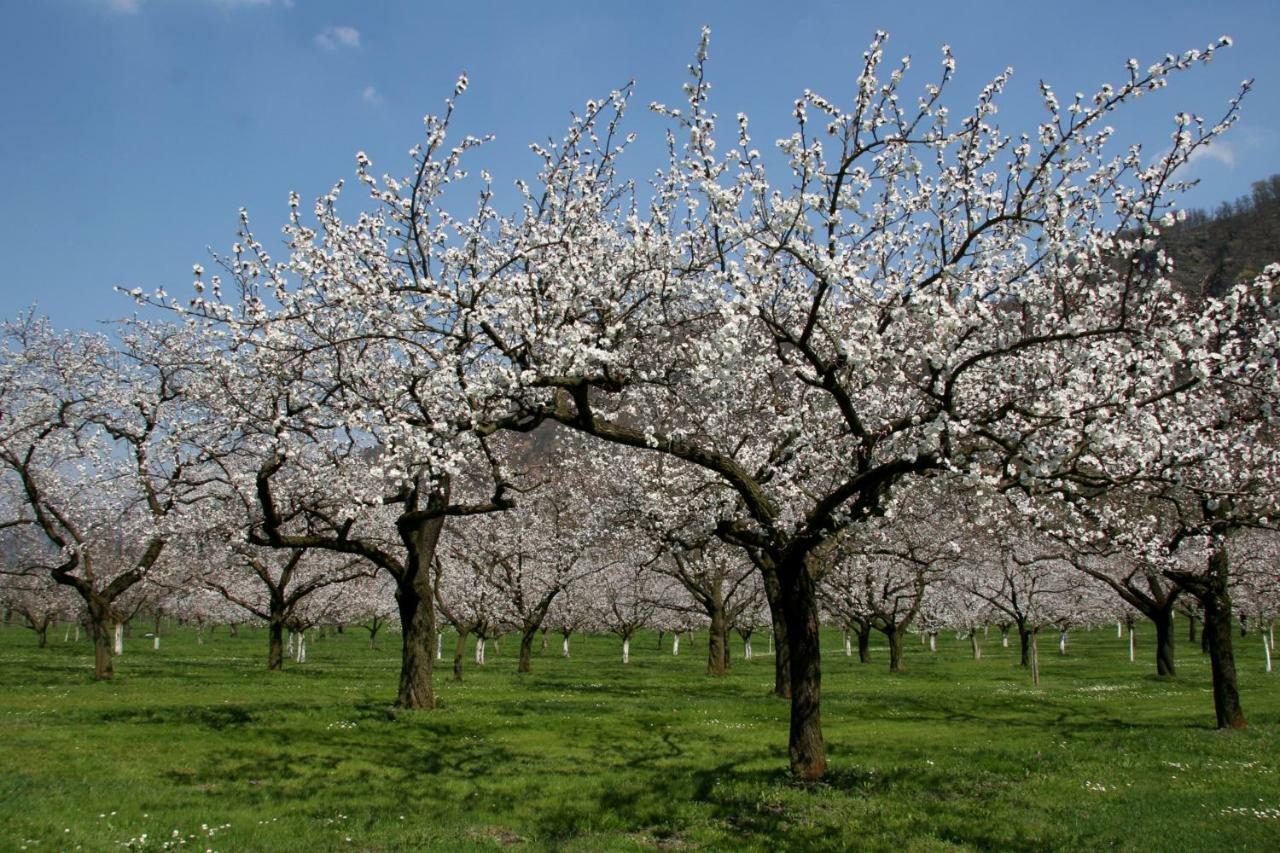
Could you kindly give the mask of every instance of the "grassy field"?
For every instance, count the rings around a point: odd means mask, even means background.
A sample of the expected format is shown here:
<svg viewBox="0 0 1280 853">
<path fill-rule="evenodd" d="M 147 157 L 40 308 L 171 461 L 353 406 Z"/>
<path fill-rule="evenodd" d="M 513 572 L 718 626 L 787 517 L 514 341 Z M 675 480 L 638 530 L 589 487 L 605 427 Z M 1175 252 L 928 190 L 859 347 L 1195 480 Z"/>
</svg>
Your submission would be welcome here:
<svg viewBox="0 0 1280 853">
<path fill-rule="evenodd" d="M 89 644 L 65 643 L 59 630 L 41 651 L 30 632 L 14 627 L 0 632 L 0 849 L 422 850 L 862 849 L 908 851 L 968 849 L 1280 850 L 1280 676 L 1263 673 L 1261 642 L 1252 634 L 1237 651 L 1248 731 L 1226 734 L 1214 732 L 1207 662 L 1183 641 L 1177 681 L 1156 680 L 1148 632 L 1134 666 L 1113 629 L 1075 635 L 1066 658 L 1046 635 L 1040 688 L 991 635 L 983 661 L 970 661 L 967 642 L 944 636 L 935 655 L 911 640 L 904 674 L 889 675 L 882 643 L 869 666 L 843 656 L 836 633 L 826 640 L 823 712 L 832 771 L 824 785 L 795 787 L 785 778 L 787 703 L 770 697 L 772 659 L 761 654 L 718 681 L 702 674 L 705 634 L 675 658 L 650 635 L 633 642 L 632 664 L 623 667 L 615 637 L 575 638 L 571 660 L 560 658 L 557 643 L 535 660 L 532 675 L 515 674 L 515 641 L 490 650 L 487 667 L 468 665 L 462 685 L 438 678 L 441 709 L 392 715 L 398 636 L 388 636 L 371 652 L 360 630 L 309 642 L 307 663 L 267 673 L 263 632 L 216 633 L 203 645 L 179 631 L 157 653 L 141 638 L 127 642 L 115 683 L 91 683 Z"/>
</svg>

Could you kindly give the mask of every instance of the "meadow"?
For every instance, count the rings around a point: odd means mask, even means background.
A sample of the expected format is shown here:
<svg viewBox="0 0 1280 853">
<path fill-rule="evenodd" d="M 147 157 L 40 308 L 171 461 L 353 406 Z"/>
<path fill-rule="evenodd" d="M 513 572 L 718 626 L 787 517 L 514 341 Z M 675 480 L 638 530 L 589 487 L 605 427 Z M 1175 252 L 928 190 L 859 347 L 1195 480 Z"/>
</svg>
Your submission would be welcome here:
<svg viewBox="0 0 1280 853">
<path fill-rule="evenodd" d="M 157 652 L 140 636 L 128 640 L 112 683 L 92 683 L 89 642 L 65 642 L 60 628 L 40 650 L 29 630 L 0 628 L 0 850 L 655 850 L 856 849 L 910 851 L 994 849 L 1276 850 L 1280 842 L 1280 676 L 1263 672 L 1261 641 L 1252 633 L 1236 649 L 1248 730 L 1224 734 L 1214 731 L 1208 665 L 1179 623 L 1178 679 L 1155 678 L 1150 633 L 1139 635 L 1137 664 L 1113 628 L 1072 634 L 1067 656 L 1058 656 L 1055 634 L 1041 636 L 1042 685 L 1035 687 L 993 629 L 980 662 L 970 659 L 968 642 L 943 634 L 936 654 L 910 639 L 904 674 L 889 674 L 885 644 L 873 645 L 873 664 L 843 656 L 838 632 L 825 636 L 823 719 L 832 771 L 821 785 L 797 786 L 786 777 L 787 702 L 770 697 L 772 661 L 760 636 L 754 661 L 736 660 L 727 678 L 705 676 L 705 632 L 676 657 L 650 633 L 633 641 L 631 664 L 623 666 L 617 637 L 573 637 L 572 658 L 561 658 L 557 636 L 523 677 L 515 672 L 518 643 L 509 638 L 478 668 L 468 656 L 462 684 L 438 672 L 439 710 L 393 713 L 399 636 L 385 635 L 373 651 L 359 628 L 309 642 L 307 663 L 268 673 L 263 631 L 218 629 L 199 644 L 190 630 L 170 631 Z"/>
</svg>

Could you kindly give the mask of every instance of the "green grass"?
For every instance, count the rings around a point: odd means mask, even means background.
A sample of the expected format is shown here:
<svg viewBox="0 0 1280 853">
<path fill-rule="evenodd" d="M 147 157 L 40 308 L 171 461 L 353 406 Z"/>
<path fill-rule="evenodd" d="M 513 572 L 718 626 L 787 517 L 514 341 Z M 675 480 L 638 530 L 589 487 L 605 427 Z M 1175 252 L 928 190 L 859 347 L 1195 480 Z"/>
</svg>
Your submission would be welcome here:
<svg viewBox="0 0 1280 853">
<path fill-rule="evenodd" d="M 1148 631 L 1135 666 L 1113 629 L 1075 635 L 1067 658 L 1046 635 L 1042 686 L 1036 689 L 992 631 L 982 662 L 968 660 L 968 645 L 944 634 L 935 655 L 910 640 L 905 674 L 889 675 L 883 642 L 869 666 L 843 656 L 834 632 L 826 641 L 823 713 L 832 772 L 824 784 L 797 788 L 785 777 L 787 703 L 770 697 L 772 659 L 736 660 L 731 676 L 718 680 L 703 675 L 704 633 L 675 659 L 649 636 L 634 640 L 631 665 L 623 667 L 615 637 L 574 638 L 573 659 L 560 659 L 557 643 L 535 659 L 533 674 L 517 677 L 511 638 L 482 670 L 467 662 L 465 683 L 437 679 L 440 710 L 392 715 L 399 636 L 382 637 L 380 651 L 369 651 L 361 630 L 310 642 L 307 663 L 269 674 L 262 631 L 217 632 L 202 646 L 188 633 L 171 634 L 158 654 L 141 638 L 128 641 L 114 683 L 91 683 L 89 644 L 63 643 L 61 630 L 39 651 L 30 632 L 14 627 L 0 631 L 0 850 L 159 849 L 167 842 L 203 850 L 446 850 L 855 849 L 910 851 L 965 849 L 1278 849 L 1280 843 L 1280 676 L 1263 673 L 1260 641 L 1251 634 L 1237 650 L 1248 731 L 1215 733 L 1206 661 L 1183 641 L 1176 681 L 1155 679 Z"/>
</svg>

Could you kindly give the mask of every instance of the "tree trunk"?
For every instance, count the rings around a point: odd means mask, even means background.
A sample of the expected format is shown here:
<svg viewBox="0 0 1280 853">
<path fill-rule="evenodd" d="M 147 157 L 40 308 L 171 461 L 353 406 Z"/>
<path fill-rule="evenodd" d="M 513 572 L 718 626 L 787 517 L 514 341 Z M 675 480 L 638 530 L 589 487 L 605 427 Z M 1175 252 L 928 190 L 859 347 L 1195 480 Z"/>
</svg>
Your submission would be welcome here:
<svg viewBox="0 0 1280 853">
<path fill-rule="evenodd" d="M 971 628 L 969 635 L 971 645 L 972 659 L 976 661 L 981 659 L 982 650 L 976 633 L 976 630 Z"/>
<path fill-rule="evenodd" d="M 1030 633 L 1030 648 L 1031 670 L 1033 685 L 1038 686 L 1040 682 L 1040 675 L 1038 653 L 1038 642 L 1037 644 L 1038 629 L 1033 629 Z"/>
<path fill-rule="evenodd" d="M 432 679 L 435 631 L 430 592 L 423 596 L 410 584 L 398 584 L 396 596 L 402 627 L 402 657 L 398 691 L 395 703 L 396 707 L 408 709 L 430 709 L 435 707 Z"/>
<path fill-rule="evenodd" d="M 625 665 L 629 663 L 630 651 L 630 637 L 626 636 L 623 641 L 622 654 L 622 661 Z"/>
<path fill-rule="evenodd" d="M 712 607 L 710 615 L 711 619 L 708 651 L 707 674 L 722 676 L 727 673 L 727 635 L 728 629 L 727 622 L 723 607 Z"/>
<path fill-rule="evenodd" d="M 38 648 L 42 649 L 47 648 L 48 642 L 48 622 L 34 627 L 35 632 L 37 636 Z M 1266 636 L 1264 633 L 1263 637 L 1265 642 Z"/>
<path fill-rule="evenodd" d="M 566 658 L 570 658 L 570 634 L 562 634 L 563 638 L 562 643 L 562 657 Z"/>
<path fill-rule="evenodd" d="M 1174 629 L 1172 617 L 1172 607 L 1158 608 L 1152 616 L 1156 632 L 1157 660 L 1157 674 L 1161 677 L 1174 677 L 1176 673 L 1174 653 Z"/>
<path fill-rule="evenodd" d="M 905 626 L 892 626 L 886 633 L 889 644 L 890 660 L 890 672 L 898 673 L 903 671 L 903 653 Z"/>
<path fill-rule="evenodd" d="M 95 614 L 91 605 L 89 622 L 95 651 L 95 663 L 94 676 L 95 680 L 110 680 L 114 678 L 112 647 L 112 627 L 109 617 L 104 614 Z"/>
<path fill-rule="evenodd" d="M 821 683 L 820 620 L 814 581 L 802 557 L 796 565 L 779 567 L 779 578 L 784 588 L 784 614 L 786 626 L 791 694 L 789 745 L 791 775 L 798 780 L 809 781 L 820 779 L 825 773 L 827 765 L 820 716 Z"/>
<path fill-rule="evenodd" d="M 1025 667 L 1029 667 L 1031 662 L 1030 657 L 1031 633 L 1023 624 L 1019 624 L 1018 629 L 1020 648 L 1020 666 Z"/>
<path fill-rule="evenodd" d="M 432 680 L 436 647 L 436 631 L 431 565 L 445 519 L 441 516 L 420 520 L 407 520 L 402 517 L 397 526 L 407 553 L 403 574 L 397 578 L 396 596 L 402 628 L 402 657 L 399 687 L 395 706 L 408 709 L 430 709 L 436 707 Z"/>
<path fill-rule="evenodd" d="M 113 654 L 119 656 L 123 654 L 124 626 L 122 623 L 118 623 L 114 626 L 113 639 Z"/>
<path fill-rule="evenodd" d="M 1188 641 L 1194 643 L 1197 639 L 1197 618 L 1192 614 L 1188 614 L 1188 622 L 1189 626 Z"/>
<path fill-rule="evenodd" d="M 852 641 L 851 632 L 846 629 L 843 633 L 843 642 L 845 657 L 852 657 Z"/>
<path fill-rule="evenodd" d="M 767 602 L 769 606 L 772 626 L 772 638 L 775 654 L 775 672 L 774 695 L 783 698 L 791 698 L 790 653 L 785 608 L 780 581 L 776 569 L 766 566 L 762 570 L 762 580 Z"/>
<path fill-rule="evenodd" d="M 858 639 L 858 653 L 860 663 L 865 664 L 870 663 L 870 654 L 869 649 L 872 627 L 868 624 L 859 626 L 857 633 Z"/>
<path fill-rule="evenodd" d="M 457 639 L 453 658 L 452 677 L 453 681 L 458 682 L 463 681 L 463 658 L 465 651 L 466 640 L 470 633 L 469 629 L 458 626 L 454 626 L 457 632 Z"/>
<path fill-rule="evenodd" d="M 1204 609 L 1204 631 L 1209 637 L 1209 650 L 1217 729 L 1244 729 L 1247 724 L 1240 704 L 1232 643 L 1232 610 L 1228 587 L 1229 581 L 1229 559 L 1225 544 L 1219 539 L 1215 543 L 1209 559 L 1208 576 L 1199 591 L 1203 593 L 1201 603 Z"/>
<path fill-rule="evenodd" d="M 678 656 L 680 647 L 680 632 L 675 632 L 673 638 L 672 656 Z"/>
<path fill-rule="evenodd" d="M 277 671 L 283 669 L 284 649 L 283 626 L 282 622 L 272 619 L 269 624 L 269 640 L 268 669 Z"/>
<path fill-rule="evenodd" d="M 1068 629 L 1060 629 L 1059 646 L 1059 651 L 1060 655 L 1065 656 L 1067 653 Z"/>
<path fill-rule="evenodd" d="M 517 671 L 520 673 L 527 673 L 531 672 L 531 659 L 533 642 L 537 632 L 536 626 L 531 629 L 527 629 L 522 633 L 519 659 Z"/>
</svg>

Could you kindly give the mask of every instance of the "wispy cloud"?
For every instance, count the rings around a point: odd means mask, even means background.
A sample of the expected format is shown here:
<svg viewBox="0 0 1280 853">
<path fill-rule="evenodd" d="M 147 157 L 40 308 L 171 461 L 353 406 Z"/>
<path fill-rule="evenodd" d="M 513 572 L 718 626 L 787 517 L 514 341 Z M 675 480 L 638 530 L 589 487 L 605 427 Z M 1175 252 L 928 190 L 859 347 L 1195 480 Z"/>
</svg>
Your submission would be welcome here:
<svg viewBox="0 0 1280 853">
<path fill-rule="evenodd" d="M 1189 158 L 1189 165 L 1198 165 L 1207 162 L 1215 162 L 1230 169 L 1234 168 L 1237 162 L 1237 152 L 1232 144 L 1221 139 L 1217 139 L 1208 145 L 1196 149 Z"/>
<path fill-rule="evenodd" d="M 331 26 L 315 36 L 315 43 L 320 47 L 327 50 L 337 50 L 343 48 L 358 48 L 361 44 L 360 33 L 356 28 L 349 26 Z"/>
<path fill-rule="evenodd" d="M 363 91 L 361 97 L 364 102 L 373 105 L 379 105 L 384 102 L 384 98 L 373 85 L 368 85 Z"/>
<path fill-rule="evenodd" d="M 202 0 L 207 5 L 231 10 L 243 8 L 274 6 L 289 9 L 294 8 L 296 0 Z M 135 15 L 140 13 L 150 0 L 92 0 L 112 13 L 120 14 Z"/>
</svg>

